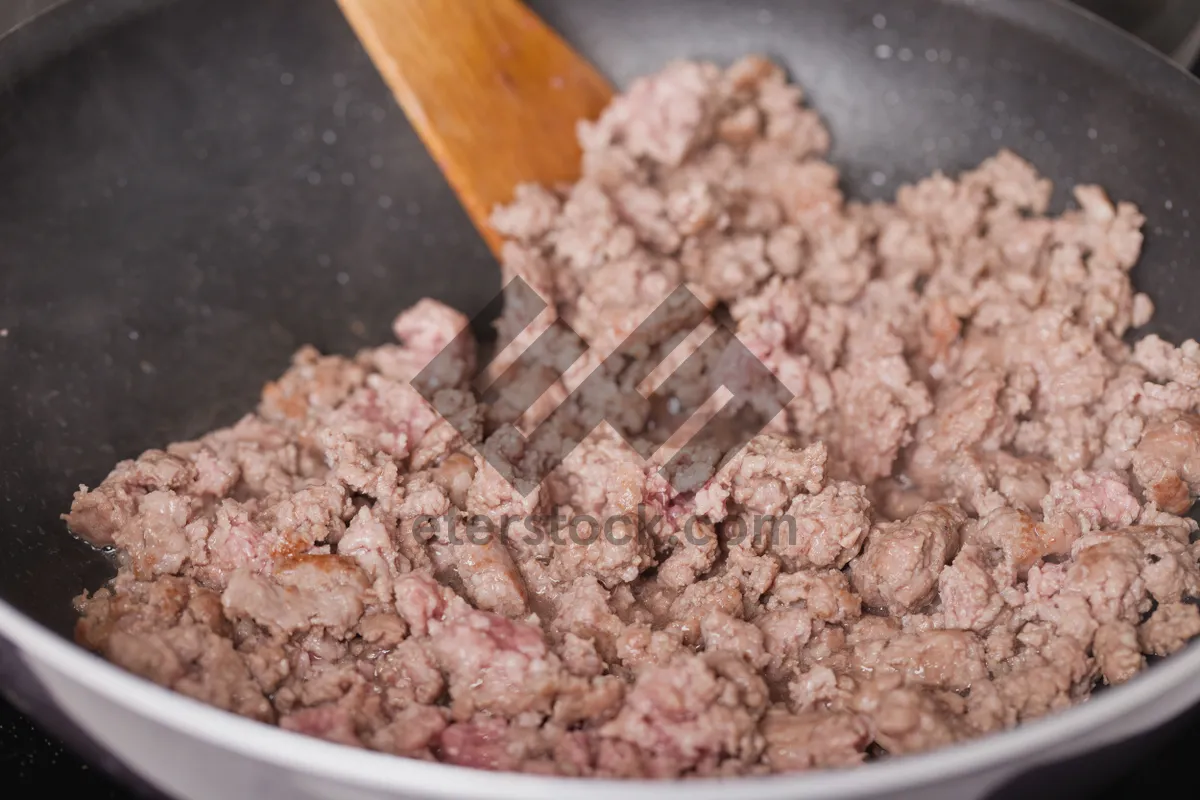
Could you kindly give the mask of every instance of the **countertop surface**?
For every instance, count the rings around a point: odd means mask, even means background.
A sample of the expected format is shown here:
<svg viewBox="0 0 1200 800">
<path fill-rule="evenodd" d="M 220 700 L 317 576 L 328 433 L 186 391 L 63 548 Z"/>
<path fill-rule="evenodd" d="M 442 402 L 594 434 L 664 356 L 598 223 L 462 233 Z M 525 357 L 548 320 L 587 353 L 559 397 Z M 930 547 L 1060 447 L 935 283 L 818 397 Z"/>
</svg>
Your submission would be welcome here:
<svg viewBox="0 0 1200 800">
<path fill-rule="evenodd" d="M 92 800 L 130 800 L 131 795 L 110 779 L 77 758 L 59 743 L 45 735 L 39 728 L 6 702 L 0 699 L 0 785 L 4 785 L 6 796 L 18 798 L 46 795 L 52 792 L 80 793 Z"/>
</svg>

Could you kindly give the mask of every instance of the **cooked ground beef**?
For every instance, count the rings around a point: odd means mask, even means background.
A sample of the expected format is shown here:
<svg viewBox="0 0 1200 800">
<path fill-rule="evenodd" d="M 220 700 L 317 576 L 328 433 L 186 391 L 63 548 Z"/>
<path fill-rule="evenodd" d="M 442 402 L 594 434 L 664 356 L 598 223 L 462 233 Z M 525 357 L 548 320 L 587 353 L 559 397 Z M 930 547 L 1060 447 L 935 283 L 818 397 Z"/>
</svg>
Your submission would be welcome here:
<svg viewBox="0 0 1200 800">
<path fill-rule="evenodd" d="M 477 359 L 462 314 L 426 299 L 395 320 L 398 341 L 348 358 L 302 349 L 285 375 L 265 387 L 259 408 L 232 427 L 123 462 L 95 489 L 81 488 L 66 519 L 74 532 L 120 554 L 115 582 L 79 599 L 79 641 L 132 672 L 227 710 L 343 744 L 488 769 L 605 777 L 740 775 L 855 765 L 872 753 L 919 752 L 1009 727 L 1084 700 L 1098 683 L 1120 683 L 1200 633 L 1200 555 L 1187 512 L 1200 488 L 1200 345 L 1124 339 L 1153 312 L 1127 278 L 1142 246 L 1141 214 L 1091 185 L 1075 189 L 1078 209 L 1047 217 L 1050 183 L 1008 151 L 957 177 L 938 174 L 899 191 L 894 203 L 855 203 L 842 197 L 822 122 L 773 64 L 751 56 L 727 68 L 681 61 L 636 82 L 594 123 L 581 126 L 584 177 L 572 187 L 523 187 L 494 220 L 506 237 L 504 276 L 521 276 L 549 305 L 539 324 L 526 331 L 527 309 L 511 303 L 498 326 L 502 338 L 528 344 L 557 317 L 588 342 L 559 341 L 563 377 L 543 363 L 516 383 L 550 388 L 534 408 L 568 426 L 600 409 L 630 433 L 652 437 L 661 412 L 633 391 L 580 399 L 570 391 L 684 281 L 794 394 L 793 402 L 732 459 L 690 462 L 671 481 L 604 425 L 594 431 L 529 495 L 517 492 L 494 464 L 531 474 L 547 453 L 515 433 L 519 402 L 484 403 L 471 386 Z M 472 538 L 472 525 L 530 516 L 624 518 L 622 541 L 585 534 Z M 756 381 L 743 360 L 689 363 L 687 407 L 698 407 L 714 384 Z M 745 536 L 749 521 L 769 515 L 795 521 L 789 536 Z M 668 352 L 692 329 L 686 320 L 666 318 L 658 345 Z M 431 404 L 410 382 L 440 352 Z M 630 521 L 648 508 L 655 525 Z"/>
</svg>

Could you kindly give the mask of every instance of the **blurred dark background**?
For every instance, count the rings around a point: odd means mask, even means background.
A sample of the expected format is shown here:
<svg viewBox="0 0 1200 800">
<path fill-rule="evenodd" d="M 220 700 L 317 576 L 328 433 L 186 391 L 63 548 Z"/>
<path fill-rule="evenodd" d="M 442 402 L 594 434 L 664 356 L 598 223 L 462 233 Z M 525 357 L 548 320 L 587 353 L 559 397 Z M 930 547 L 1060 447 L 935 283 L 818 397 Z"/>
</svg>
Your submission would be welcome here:
<svg viewBox="0 0 1200 800">
<path fill-rule="evenodd" d="M 1200 0 L 1074 0 L 1075 3 L 1105 18 L 1142 39 L 1158 50 L 1173 56 L 1180 55 L 1192 57 L 1200 47 L 1197 43 L 1197 24 L 1200 20 Z"/>
<path fill-rule="evenodd" d="M 134 792 L 116 783 L 76 757 L 4 701 L 0 699 L 0 782 L 5 796 L 20 798 L 46 795 L 56 792 L 87 796 L 88 800 L 149 800 L 154 797 L 143 788 Z M 1079 4 L 1133 33 L 1164 53 L 1187 57 L 1200 49 L 1200 0 L 1075 0 Z M 1116 780 L 1100 792 L 1082 796 L 1100 800 L 1110 800 L 1176 791 L 1178 786 L 1192 785 L 1195 753 L 1200 752 L 1200 712 L 1193 712 L 1166 732 L 1164 740 L 1150 745 L 1140 765 Z M 1044 787 L 1054 797 L 1081 797 L 1068 786 L 1052 783 Z M 1029 791 L 1023 786 L 1015 792 L 1023 798 L 1029 797 Z"/>
</svg>

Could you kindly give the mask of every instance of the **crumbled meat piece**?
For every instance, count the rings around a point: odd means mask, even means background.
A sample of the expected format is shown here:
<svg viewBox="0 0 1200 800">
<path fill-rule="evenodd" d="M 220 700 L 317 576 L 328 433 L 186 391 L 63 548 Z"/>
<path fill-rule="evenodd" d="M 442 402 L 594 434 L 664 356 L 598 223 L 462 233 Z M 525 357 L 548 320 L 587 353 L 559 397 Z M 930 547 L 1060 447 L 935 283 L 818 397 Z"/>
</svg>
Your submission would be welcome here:
<svg viewBox="0 0 1200 800">
<path fill-rule="evenodd" d="M 1077 596 L 1085 600 L 1092 616 L 1099 622 L 1136 622 L 1149 603 L 1146 581 L 1142 571 L 1142 549 L 1136 541 L 1120 535 L 1109 537 L 1081 540 L 1072 561 L 1066 571 L 1060 595 Z"/>
<path fill-rule="evenodd" d="M 428 635 L 432 623 L 441 619 L 454 594 L 449 588 L 441 585 L 429 574 L 422 572 L 407 572 L 397 578 L 394 585 L 397 611 L 412 631 L 419 635 Z"/>
<path fill-rule="evenodd" d="M 1126 622 L 1106 623 L 1097 629 L 1093 643 L 1093 652 L 1102 675 L 1108 684 L 1123 683 L 1145 667 L 1145 660 L 1142 654 L 1136 626 Z"/>
<path fill-rule="evenodd" d="M 338 356 L 323 356 L 313 347 L 305 346 L 294 355 L 291 369 L 277 381 L 267 383 L 263 388 L 260 411 L 265 419 L 278 422 L 301 422 L 310 415 L 333 409 L 366 379 L 365 371 L 353 362 Z"/>
<path fill-rule="evenodd" d="M 944 626 L 949 629 L 959 629 L 985 632 L 998 619 L 1006 604 L 989 571 L 983 553 L 972 544 L 962 548 L 952 563 L 941 572 L 938 581 L 938 592 Z"/>
<path fill-rule="evenodd" d="M 983 641 L 974 634 L 966 631 L 935 630 L 922 633 L 902 634 L 889 638 L 868 640 L 857 644 L 854 648 L 852 660 L 856 668 L 868 675 L 881 675 L 893 672 L 903 674 L 910 683 L 959 691 L 969 689 L 972 684 L 988 677 Z"/>
<path fill-rule="evenodd" d="M 611 606 L 609 592 L 592 576 L 584 576 L 575 580 L 571 585 L 560 588 L 558 595 L 553 601 L 559 609 L 557 615 L 550 621 L 550 628 L 591 641 L 597 652 L 610 661 L 616 657 L 618 637 L 624 632 L 625 624 Z"/>
<path fill-rule="evenodd" d="M 383 695 L 385 706 L 393 710 L 406 709 L 414 705 L 422 705 L 436 702 L 443 694 L 446 684 L 428 639 L 409 638 L 401 642 L 377 659 L 372 665 L 373 681 Z"/>
<path fill-rule="evenodd" d="M 1068 539 L 1075 540 L 1080 534 L 1095 530 L 1124 528 L 1134 524 L 1142 509 L 1122 478 L 1111 472 L 1091 473 L 1077 472 L 1068 479 L 1053 482 L 1042 502 L 1043 514 L 1047 523 L 1069 527 Z"/>
<path fill-rule="evenodd" d="M 1133 475 L 1144 489 L 1146 500 L 1171 513 L 1182 514 L 1187 512 L 1200 488 L 1200 417 L 1193 414 L 1170 414 L 1147 425 L 1133 456 Z"/>
<path fill-rule="evenodd" d="M 600 729 L 600 736 L 626 741 L 643 748 L 651 762 L 651 773 L 661 777 L 676 776 L 690 770 L 713 769 L 724 758 L 735 758 L 749 764 L 760 758 L 764 743 L 757 726 L 767 704 L 768 690 L 761 678 L 736 655 L 713 654 L 708 656 L 679 655 L 668 664 L 648 668 L 640 674 L 618 716 Z"/>
<path fill-rule="evenodd" d="M 803 649 L 810 639 L 813 631 L 813 619 L 808 609 L 798 605 L 794 605 L 769 611 L 757 617 L 754 622 L 763 632 L 763 641 L 772 666 L 777 673 L 780 668 L 798 663 Z"/>
<path fill-rule="evenodd" d="M 552 717 L 554 723 L 569 726 L 587 722 L 598 724 L 612 718 L 618 711 L 624 698 L 626 685 L 622 679 L 612 675 L 592 676 L 590 680 L 577 677 L 572 677 L 565 680 L 555 701 Z"/>
<path fill-rule="evenodd" d="M 956 554 L 959 544 L 959 529 L 967 518 L 955 505 L 928 504 L 906 521 L 879 525 L 869 534 L 862 556 L 852 564 L 851 574 L 854 584 L 861 594 L 865 605 L 898 614 L 917 611 L 933 600 L 942 569 Z"/>
<path fill-rule="evenodd" d="M 731 506 L 761 515 L 776 515 L 788 508 L 792 499 L 801 491 L 811 494 L 820 491 L 824 484 L 827 449 L 821 444 L 801 449 L 776 436 L 765 434 L 756 437 L 734 455 L 727 465 L 697 492 L 696 510 L 718 521 L 724 518 Z"/>
<path fill-rule="evenodd" d="M 556 652 L 562 661 L 564 666 L 571 674 L 584 677 L 594 677 L 603 673 L 606 668 L 606 663 L 599 653 L 594 640 L 583 638 L 573 633 L 569 632 L 563 636 L 562 643 L 556 648 Z"/>
<path fill-rule="evenodd" d="M 843 567 L 859 552 L 870 528 L 869 504 L 864 488 L 847 482 L 837 482 L 812 495 L 798 495 L 789 507 L 787 518 L 775 528 L 770 547 L 790 570 L 809 567 Z M 794 529 L 788 522 L 794 522 Z"/>
<path fill-rule="evenodd" d="M 852 622 L 861 615 L 861 598 L 853 592 L 848 578 L 843 571 L 830 569 L 818 571 L 780 574 L 773 582 L 767 604 L 768 608 L 778 605 L 784 606 L 802 602 L 814 619 L 832 623 Z"/>
<path fill-rule="evenodd" d="M 553 193 L 542 187 L 530 184 L 524 184 L 516 188 L 514 200 L 509 206 L 497 208 L 493 213 L 491 221 L 496 230 L 508 238 L 524 243 L 535 242 L 552 230 L 561 209 L 561 202 Z"/>
<path fill-rule="evenodd" d="M 366 614 L 359 622 L 356 631 L 365 643 L 376 646 L 383 650 L 391 650 L 404 640 L 408 633 L 408 627 L 404 620 L 394 613 L 386 612 Z"/>
<path fill-rule="evenodd" d="M 306 708 L 280 718 L 279 724 L 283 729 L 323 739 L 340 744 L 358 747 L 364 746 L 356 732 L 353 717 L 349 710 L 340 706 L 331 704 L 329 705 Z"/>
<path fill-rule="evenodd" d="M 1200 608 L 1192 603 L 1165 603 L 1159 605 L 1149 618 L 1139 626 L 1137 633 L 1142 651 L 1149 654 L 1163 656 L 1176 652 L 1191 640 L 1200 634 Z"/>
<path fill-rule="evenodd" d="M 690 150 L 709 134 L 715 86 L 721 73 L 711 65 L 679 61 L 668 65 L 661 73 L 636 80 L 625 94 L 617 98 L 596 122 L 582 126 L 580 137 L 585 150 L 599 150 L 605 146 L 618 143 L 632 155 L 648 157 L 667 167 L 678 166 Z"/>
<path fill-rule="evenodd" d="M 369 740 L 369 746 L 377 750 L 398 755 L 426 760 L 434 760 L 432 748 L 448 725 L 442 709 L 426 705 L 414 705 L 396 714 L 390 723 L 373 733 Z"/>
<path fill-rule="evenodd" d="M 403 564 L 392 540 L 392 535 L 387 526 L 371 508 L 363 507 L 356 514 L 338 544 L 338 555 L 355 561 L 364 574 L 371 580 L 376 603 L 385 607 L 394 605 L 395 596 L 394 589 L 396 579 L 400 571 L 399 565 Z"/>
<path fill-rule="evenodd" d="M 462 387 L 471 379 L 475 364 L 474 342 L 467 333 L 469 321 L 463 314 L 436 301 L 425 299 L 399 315 L 394 321 L 393 330 L 397 338 L 404 343 L 403 349 L 395 352 L 402 355 L 407 369 L 397 370 L 397 359 L 392 359 L 389 377 L 407 382 L 421 374 L 424 391 Z"/>
<path fill-rule="evenodd" d="M 220 604 L 214 593 L 185 578 L 163 577 L 147 583 L 119 578 L 113 589 L 103 589 L 77 603 L 82 615 L 75 634 L 81 643 L 129 671 L 207 703 L 259 720 L 274 721 L 274 712 L 245 662 L 235 650 L 226 621 L 215 610 Z"/>
<path fill-rule="evenodd" d="M 912 442 L 914 425 L 933 410 L 926 386 L 914 379 L 909 365 L 901 355 L 881 355 L 853 359 L 832 373 L 833 402 L 841 417 L 830 433 L 831 443 L 842 457 L 857 480 L 867 484 L 890 475 L 902 448 Z"/>
<path fill-rule="evenodd" d="M 1041 716 L 1069 706 L 1078 693 L 1088 691 L 1095 679 L 1094 665 L 1083 644 L 1073 636 L 1057 634 L 1048 626 L 1026 625 L 1018 636 L 1017 651 L 1007 659 L 1005 667 L 997 671 L 992 682 L 983 682 L 973 685 L 968 700 L 968 715 L 981 730 L 990 730 Z"/>
<path fill-rule="evenodd" d="M 505 295 L 493 358 L 484 369 L 466 316 L 431 298 L 401 311 L 392 325 L 396 340 L 346 357 L 303 346 L 253 410 L 231 426 L 120 462 L 105 479 L 76 492 L 65 522 L 76 535 L 115 552 L 117 575 L 109 586 L 77 599 L 77 641 L 127 670 L 220 708 L 343 745 L 482 769 L 604 779 L 726 777 L 852 766 L 874 757 L 924 751 L 1007 728 L 1086 700 L 1098 683 L 1119 684 L 1200 635 L 1200 547 L 1189 511 L 1200 490 L 1200 343 L 1125 338 L 1152 319 L 1155 304 L 1130 283 L 1146 219 L 1096 185 L 1073 188 L 1077 207 L 1049 217 L 1051 183 L 1009 150 L 957 175 L 938 173 L 898 190 L 894 202 L 860 202 L 844 196 L 823 121 L 775 63 L 750 55 L 727 67 L 681 60 L 636 81 L 595 120 L 579 125 L 582 176 L 570 185 L 516 187 L 512 203 L 494 210 Z"/>
<path fill-rule="evenodd" d="M 905 687 L 896 675 L 866 682 L 853 694 L 848 707 L 866 718 L 874 732 L 874 741 L 892 755 L 918 752 L 948 745 L 972 736 L 972 730 L 964 715 L 956 712 L 948 696 L 917 687 Z"/>
<path fill-rule="evenodd" d="M 138 500 L 151 492 L 181 489 L 197 477 L 195 467 L 184 459 L 159 451 L 144 452 L 136 461 L 123 461 L 93 492 L 82 486 L 75 495 L 70 512 L 64 518 L 71 530 L 97 546 L 110 546 L 117 543 L 117 538 L 138 513 Z"/>
<path fill-rule="evenodd" d="M 479 517 L 460 519 L 460 531 L 455 538 L 439 536 L 428 545 L 436 568 L 452 573 L 462 587 L 466 597 L 478 608 L 503 614 L 514 618 L 523 616 L 529 611 L 527 590 L 509 551 L 497 532 L 489 531 L 490 517 L 487 526 L 481 525 Z"/>
<path fill-rule="evenodd" d="M 798 714 L 772 709 L 763 719 L 761 730 L 766 744 L 765 759 L 775 771 L 786 772 L 820 768 L 854 766 L 865 759 L 865 749 L 872 737 L 869 725 L 864 718 L 854 714 L 838 711 L 827 712 L 815 711 Z"/>
<path fill-rule="evenodd" d="M 616 643 L 618 658 L 628 668 L 635 670 L 650 664 L 664 664 L 683 648 L 678 633 L 663 631 L 653 631 L 649 625 L 640 624 L 628 626 L 621 634 Z"/>
<path fill-rule="evenodd" d="M 453 723 L 440 732 L 436 746 L 440 758 L 450 764 L 488 770 L 517 770 L 526 762 L 544 753 L 545 744 L 536 729 L 510 725 L 505 719 L 484 717 L 476 721 L 466 721 Z"/>
<path fill-rule="evenodd" d="M 705 649 L 709 651 L 723 650 L 737 655 L 757 667 L 764 666 L 770 660 L 764 648 L 764 635 L 762 630 L 752 624 L 735 618 L 719 610 L 714 610 L 702 619 L 700 629 Z"/>
<path fill-rule="evenodd" d="M 549 651 L 540 628 L 529 623 L 510 620 L 496 614 L 476 610 L 460 601 L 452 604 L 441 621 L 431 622 L 430 629 L 433 650 L 441 667 L 449 675 L 448 686 L 454 718 L 467 720 L 478 711 L 513 718 L 527 712 L 548 714 L 562 679 L 562 668 L 557 658 Z"/>
<path fill-rule="evenodd" d="M 230 619 L 251 619 L 262 627 L 285 636 L 317 626 L 325 628 L 339 636 L 347 636 L 363 614 L 368 583 L 365 575 L 352 561 L 337 555 L 312 555 L 295 558 L 278 567 L 274 576 L 269 577 L 245 571 L 235 572 L 222 596 L 222 605 Z"/>
</svg>

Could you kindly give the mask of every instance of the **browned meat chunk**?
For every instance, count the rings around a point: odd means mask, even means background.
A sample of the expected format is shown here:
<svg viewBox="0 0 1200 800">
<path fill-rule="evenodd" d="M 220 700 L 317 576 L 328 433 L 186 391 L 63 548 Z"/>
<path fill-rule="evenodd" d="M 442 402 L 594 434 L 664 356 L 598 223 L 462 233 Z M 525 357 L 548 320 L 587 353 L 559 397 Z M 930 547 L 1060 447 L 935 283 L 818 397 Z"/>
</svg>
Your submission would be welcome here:
<svg viewBox="0 0 1200 800">
<path fill-rule="evenodd" d="M 1144 488 L 1147 502 L 1152 502 L 1168 512 L 1185 514 L 1200 488 L 1200 416 L 1193 414 L 1172 414 L 1147 425 L 1133 456 L 1133 475 Z"/>
<path fill-rule="evenodd" d="M 955 505 L 929 504 L 904 522 L 884 523 L 871 532 L 862 556 L 852 565 L 851 574 L 855 585 L 867 606 L 897 614 L 916 611 L 933 601 L 942 569 L 956 554 L 960 542 L 959 529 L 967 517 Z"/>
</svg>

